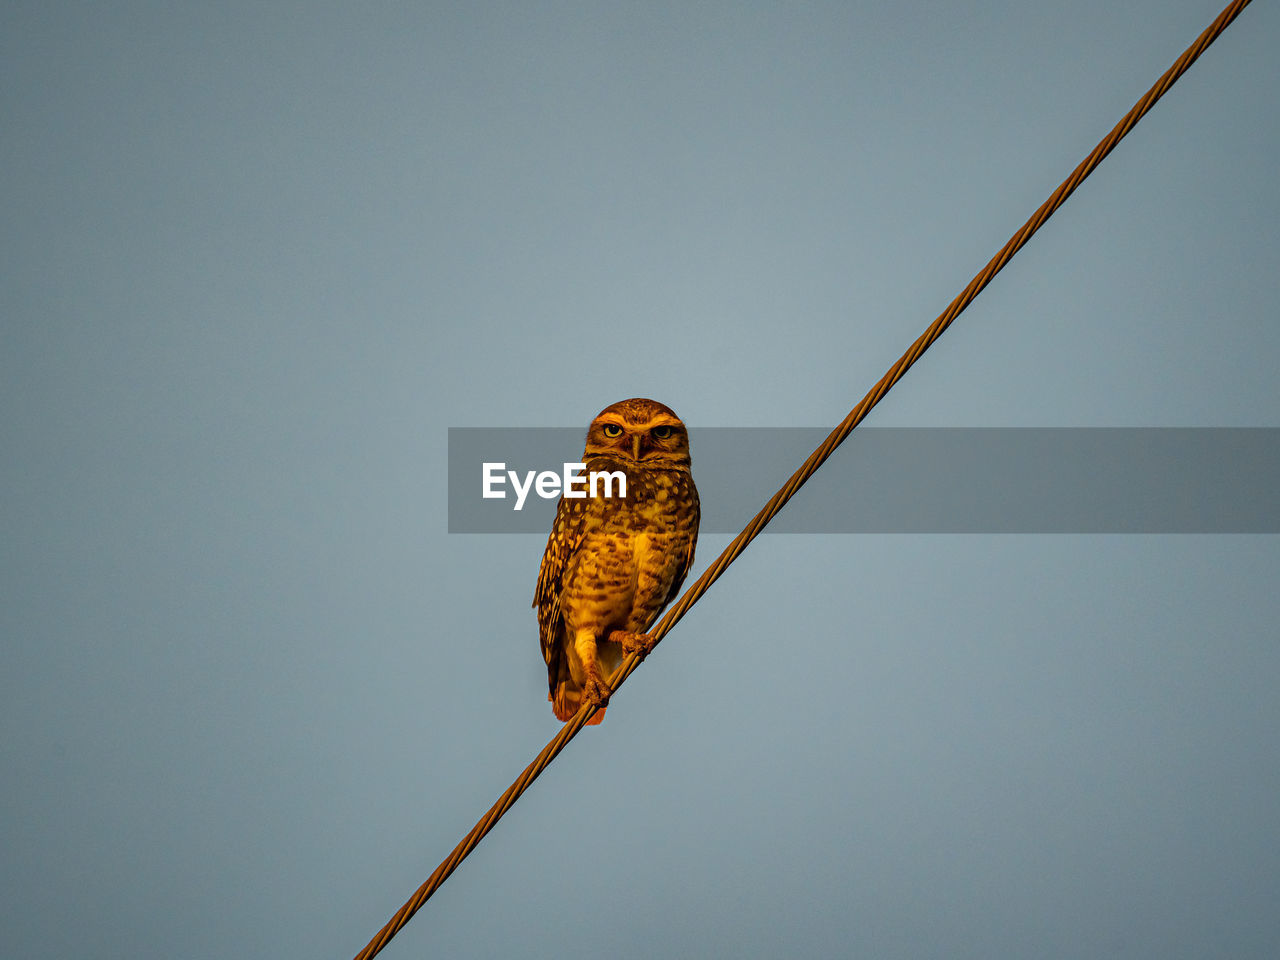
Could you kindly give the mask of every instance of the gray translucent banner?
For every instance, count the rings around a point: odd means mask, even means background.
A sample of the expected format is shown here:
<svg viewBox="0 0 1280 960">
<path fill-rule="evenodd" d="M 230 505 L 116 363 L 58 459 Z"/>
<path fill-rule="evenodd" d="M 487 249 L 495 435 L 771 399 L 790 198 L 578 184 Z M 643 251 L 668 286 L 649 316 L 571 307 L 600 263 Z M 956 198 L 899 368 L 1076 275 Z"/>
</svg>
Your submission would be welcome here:
<svg viewBox="0 0 1280 960">
<path fill-rule="evenodd" d="M 781 533 L 1280 533 L 1280 428 L 873 428 L 859 427 L 766 530 Z M 450 533 L 546 533 L 551 529 L 566 465 L 580 462 L 585 431 L 580 428 L 449 428 L 448 527 Z M 694 478 L 701 495 L 703 533 L 737 533 L 828 434 L 824 428 L 704 428 L 690 430 Z M 526 491 L 519 511 L 516 485 Z"/>
</svg>

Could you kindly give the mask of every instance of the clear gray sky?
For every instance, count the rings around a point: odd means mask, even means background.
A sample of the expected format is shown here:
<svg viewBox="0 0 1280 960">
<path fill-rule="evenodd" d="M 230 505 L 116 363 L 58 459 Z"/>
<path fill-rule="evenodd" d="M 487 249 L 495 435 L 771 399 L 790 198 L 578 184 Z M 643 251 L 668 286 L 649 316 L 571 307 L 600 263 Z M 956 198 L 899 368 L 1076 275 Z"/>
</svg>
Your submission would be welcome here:
<svg viewBox="0 0 1280 960">
<path fill-rule="evenodd" d="M 698 426 L 826 426 L 838 420 L 1218 11 L 1219 1 L 904 3 L 631 3 L 6 3 L 0 11 L 0 637 L 1 954 L 17 957 L 348 957 L 362 947 L 555 731 L 530 603 L 544 538 L 446 534 L 448 426 L 582 426 L 613 400 L 650 395 Z M 386 957 L 1273 957 L 1280 954 L 1279 538 L 1272 536 L 791 536 L 759 539 L 621 692 L 603 725 L 583 733 L 386 952 Z M 1280 426 L 1280 58 L 1280 11 L 1264 1 L 1241 17 L 871 417 L 870 424 L 917 426 Z M 728 540 L 711 535 L 699 545 L 699 572 Z M 829 469 L 859 457 L 856 434 Z"/>
</svg>

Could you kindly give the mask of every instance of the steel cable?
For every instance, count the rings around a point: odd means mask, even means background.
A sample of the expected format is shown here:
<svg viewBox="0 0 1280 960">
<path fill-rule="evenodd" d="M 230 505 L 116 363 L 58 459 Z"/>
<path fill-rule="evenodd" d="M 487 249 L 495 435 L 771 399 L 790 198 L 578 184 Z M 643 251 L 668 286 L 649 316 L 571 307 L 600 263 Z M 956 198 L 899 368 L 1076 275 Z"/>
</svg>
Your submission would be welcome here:
<svg viewBox="0 0 1280 960">
<path fill-rule="evenodd" d="M 665 614 L 650 632 L 656 646 L 690 609 L 895 384 L 1123 138 L 1251 1 L 1233 0 L 1142 97 L 887 372 L 716 559 Z M 578 732 L 598 708 L 587 705 L 568 721 L 439 866 L 354 960 L 370 960 L 390 941 Z M 609 682 L 615 692 L 639 665 L 641 659 L 634 654 L 627 657 Z"/>
</svg>

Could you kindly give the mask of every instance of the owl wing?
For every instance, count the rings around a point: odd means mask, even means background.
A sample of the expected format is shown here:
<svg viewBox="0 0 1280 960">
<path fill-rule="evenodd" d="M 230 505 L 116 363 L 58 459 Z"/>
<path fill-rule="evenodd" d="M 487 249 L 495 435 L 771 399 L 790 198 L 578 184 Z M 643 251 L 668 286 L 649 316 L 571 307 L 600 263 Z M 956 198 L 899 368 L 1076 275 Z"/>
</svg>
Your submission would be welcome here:
<svg viewBox="0 0 1280 960">
<path fill-rule="evenodd" d="M 680 560 L 671 586 L 667 596 L 663 603 L 663 609 L 678 597 L 682 586 L 692 566 L 694 561 L 698 530 L 700 522 L 700 501 L 695 487 L 693 487 L 689 526 L 690 536 L 686 553 Z"/>
<path fill-rule="evenodd" d="M 566 655 L 561 641 L 564 629 L 561 601 L 565 576 L 570 563 L 581 545 L 586 529 L 586 508 L 590 501 L 586 498 L 569 498 L 561 497 L 556 516 L 543 556 L 533 604 L 537 608 L 542 651 L 548 667 L 550 685 L 554 691 Z"/>
</svg>

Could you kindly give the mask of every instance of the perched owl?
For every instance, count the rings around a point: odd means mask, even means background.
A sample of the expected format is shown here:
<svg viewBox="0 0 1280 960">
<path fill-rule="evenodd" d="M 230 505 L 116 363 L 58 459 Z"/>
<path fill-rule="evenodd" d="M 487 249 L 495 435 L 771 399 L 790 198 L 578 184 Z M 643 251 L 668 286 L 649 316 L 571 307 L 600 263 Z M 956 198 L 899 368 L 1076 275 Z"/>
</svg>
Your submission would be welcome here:
<svg viewBox="0 0 1280 960">
<path fill-rule="evenodd" d="M 672 410 L 660 403 L 640 398 L 621 401 L 604 409 L 589 426 L 582 460 L 588 472 L 620 472 L 625 475 L 625 497 L 615 485 L 609 498 L 603 484 L 583 498 L 562 497 L 543 557 L 534 598 L 554 713 L 563 722 L 573 717 L 584 700 L 604 707 L 612 691 L 606 681 L 628 653 L 647 654 L 653 645 L 644 634 L 677 593 L 693 562 L 700 515 L 699 497 L 693 481 L 687 430 Z M 601 708 L 590 721 L 600 723 L 605 712 Z"/>
</svg>

